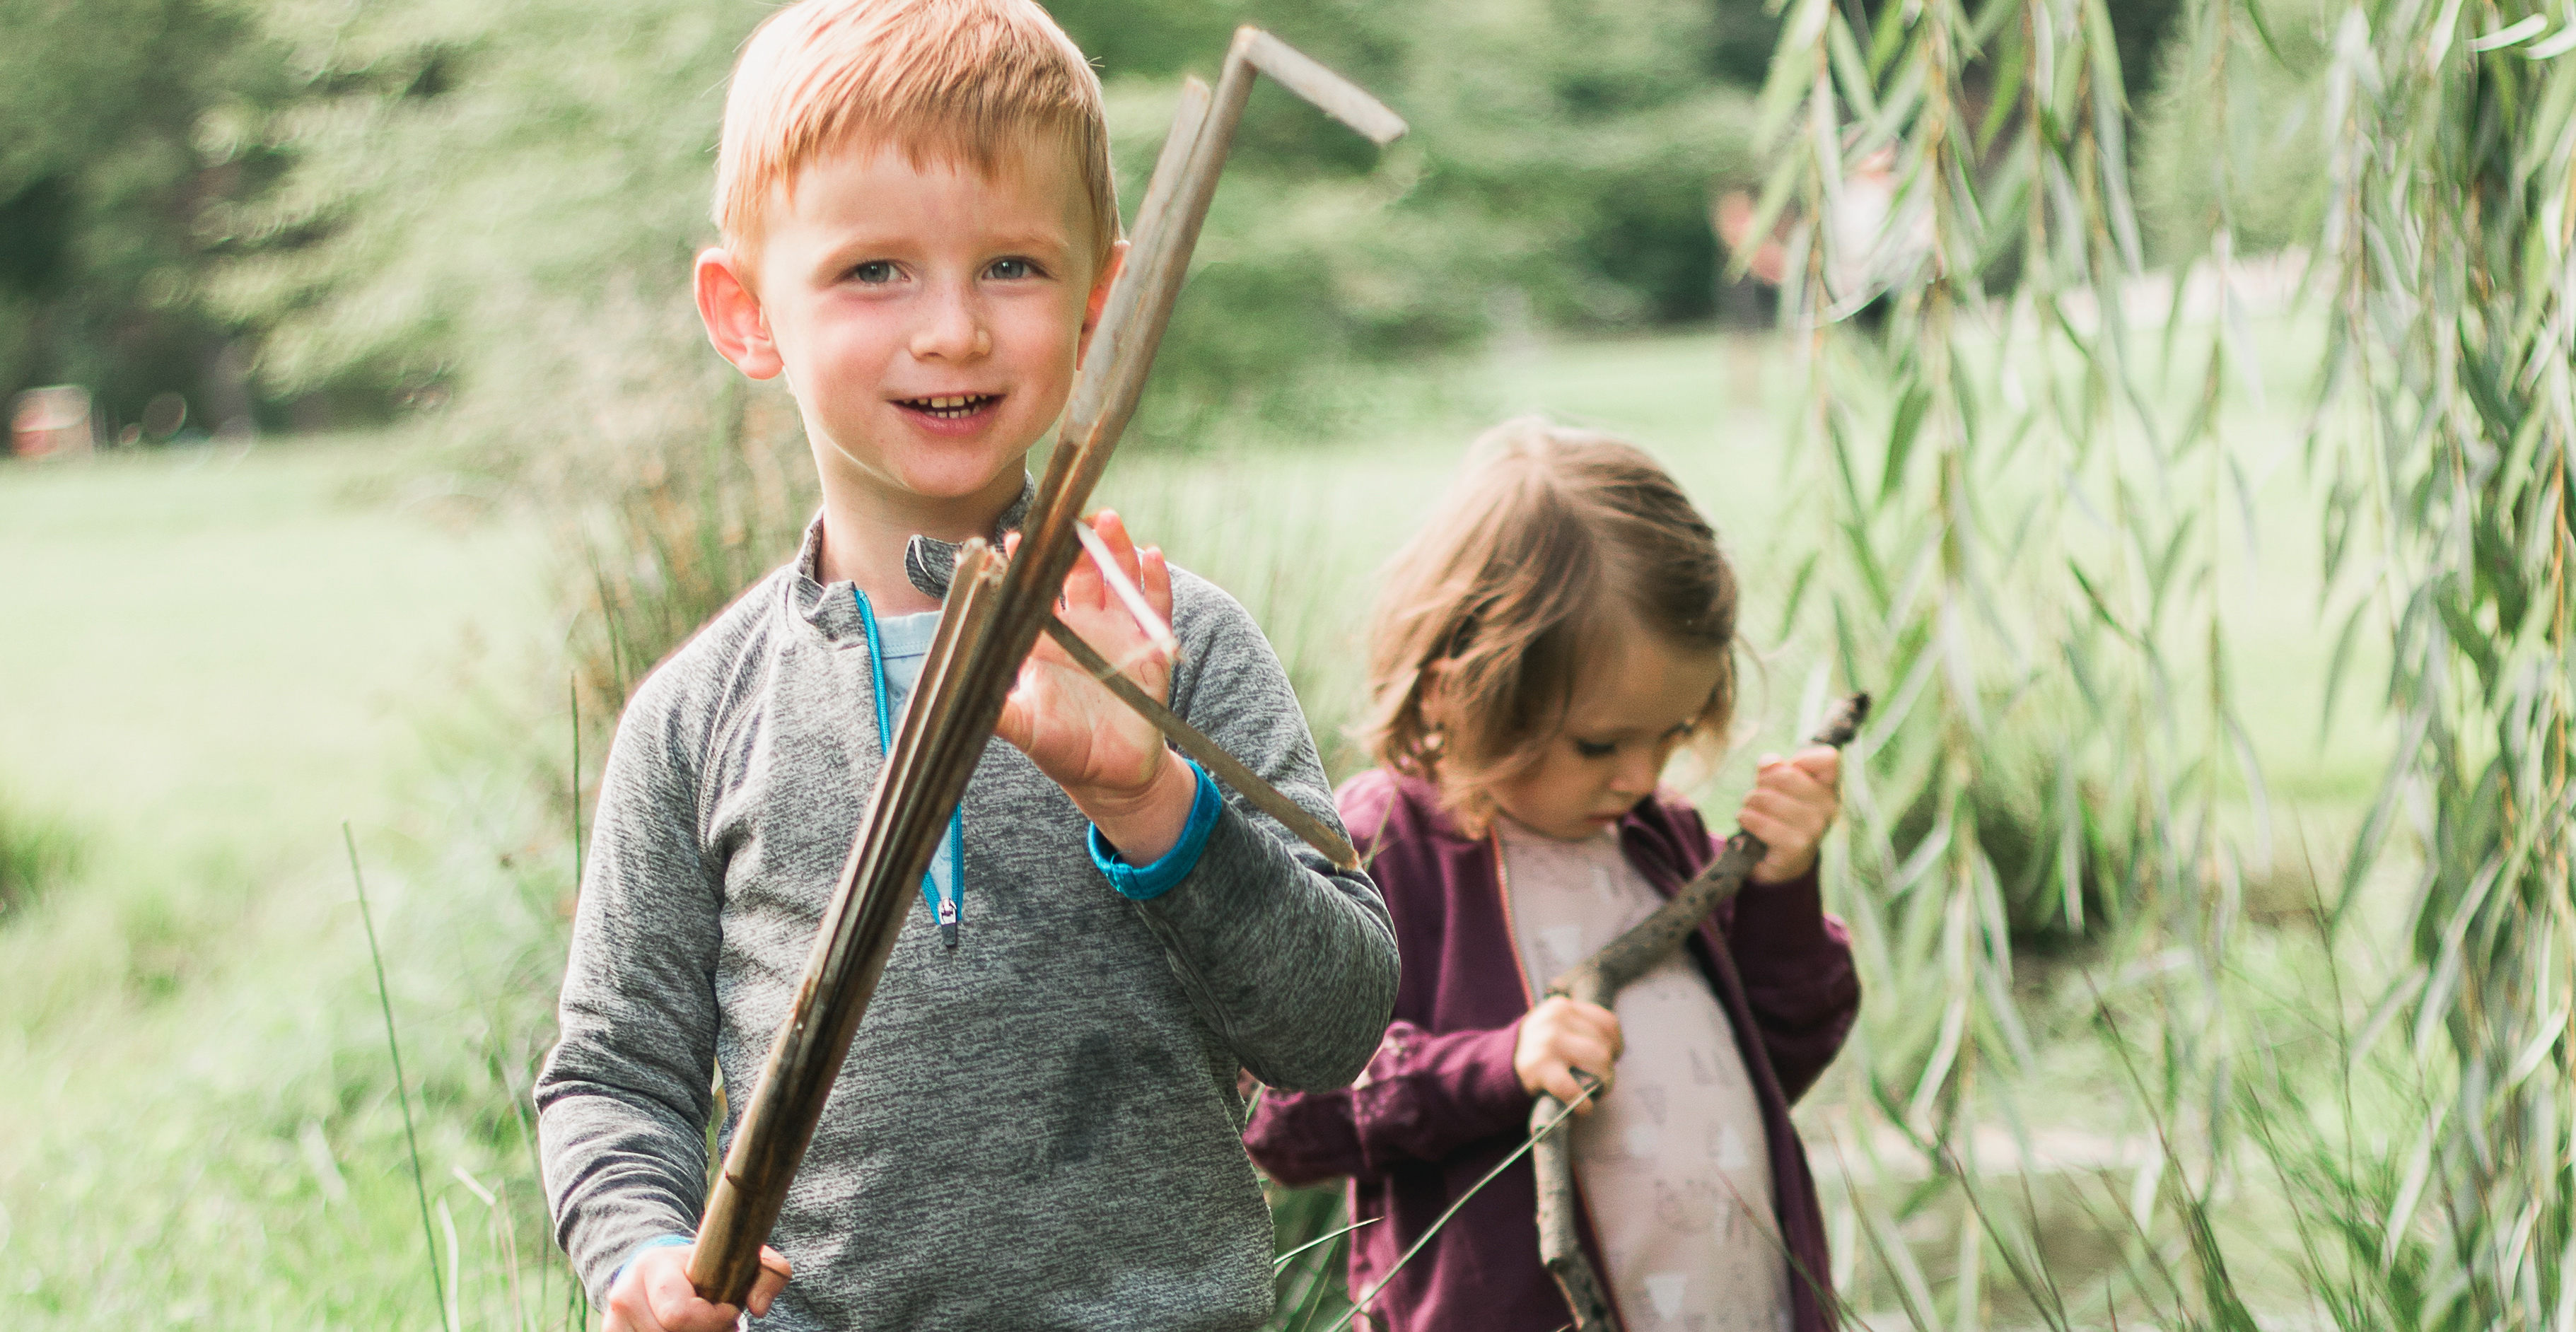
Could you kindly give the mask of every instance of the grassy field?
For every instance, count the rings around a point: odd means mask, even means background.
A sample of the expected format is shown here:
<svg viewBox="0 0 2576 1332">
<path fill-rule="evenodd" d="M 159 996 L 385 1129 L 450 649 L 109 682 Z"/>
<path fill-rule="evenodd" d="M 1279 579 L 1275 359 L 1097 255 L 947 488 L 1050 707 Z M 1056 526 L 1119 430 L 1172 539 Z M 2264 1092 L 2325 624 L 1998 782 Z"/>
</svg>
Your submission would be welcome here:
<svg viewBox="0 0 2576 1332">
<path fill-rule="evenodd" d="M 440 452 L 398 440 L 349 438 L 0 470 L 0 815 L 68 830 L 79 868 L 0 920 L 0 1080 L 35 1089 L 0 1108 L 0 1288 L 21 1326 L 439 1327 L 375 980 L 338 835 L 349 820 L 365 857 L 419 1130 L 441 1288 L 462 1328 L 556 1326 L 572 1306 L 547 1242 L 522 1120 L 526 1080 L 544 1036 L 570 885 L 562 635 L 551 607 L 555 555 L 528 506 L 454 473 Z M 1629 434 L 1671 460 L 1744 564 L 1754 645 L 1769 662 L 1746 708 L 1760 745 L 1783 734 L 1815 644 L 1776 629 L 1773 541 L 1806 510 L 1780 428 L 1800 385 L 1771 341 L 1705 334 L 1562 346 L 1526 345 L 1448 372 L 1332 441 L 1242 443 L 1122 459 L 1102 494 L 1175 555 L 1242 596 L 1287 657 L 1338 772 L 1361 760 L 1337 735 L 1354 711 L 1370 572 L 1405 534 L 1482 423 L 1532 409 Z M 2379 731 L 2357 723 L 2319 743 L 2314 683 L 2327 649 L 2287 369 L 2270 405 L 2237 427 L 2276 440 L 2256 522 L 2263 558 L 2228 603 L 2257 741 L 2293 816 L 2344 822 L 2375 779 Z M 2043 1077 L 2090 1151 L 2119 1141 L 2089 1122 L 2113 1073 L 2099 1048 L 2070 1037 Z M 1713 810 L 1729 803 L 1723 773 L 1708 787 Z M 1833 1105 L 1806 1109 L 1829 1130 Z"/>
<path fill-rule="evenodd" d="M 547 627 L 542 547 L 529 523 L 457 494 L 432 457 L 371 439 L 325 439 L 224 454 L 201 450 L 0 472 L 0 622 L 10 626 L 0 664 L 0 773 L 11 815 L 52 821 L 77 842 L 79 870 L 0 922 L 0 1079 L 29 1090 L 0 1108 L 0 1291 L 22 1325 L 405 1326 L 430 1311 L 408 1171 L 395 1184 L 401 1131 L 339 826 L 346 819 L 383 868 L 375 887 L 415 1037 L 414 1090 L 447 1100 L 429 1124 L 444 1193 L 471 1200 L 449 1166 L 490 1170 L 472 1121 L 454 1116 L 479 1007 L 498 1000 L 494 927 L 552 950 L 549 922 L 504 914 L 493 873 L 455 873 L 461 848 L 503 845 L 486 823 L 498 809 L 495 761 L 464 733 L 482 725 L 498 663 L 541 659 Z"/>
</svg>

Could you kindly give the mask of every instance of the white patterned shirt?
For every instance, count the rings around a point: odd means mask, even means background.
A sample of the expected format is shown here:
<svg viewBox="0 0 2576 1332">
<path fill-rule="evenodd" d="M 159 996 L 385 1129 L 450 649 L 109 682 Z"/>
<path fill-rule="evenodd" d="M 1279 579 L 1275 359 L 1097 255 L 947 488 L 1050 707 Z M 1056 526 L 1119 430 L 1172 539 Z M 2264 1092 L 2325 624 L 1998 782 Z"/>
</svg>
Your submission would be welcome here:
<svg viewBox="0 0 2576 1332">
<path fill-rule="evenodd" d="M 1606 1267 L 1604 1274 L 1627 1327 L 1642 1332 L 1785 1332 L 1791 1318 L 1787 1260 L 1779 1235 L 1760 1103 L 1727 1018 L 1687 951 L 1678 951 L 1622 991 L 1614 1005 L 1625 1038 L 1608 1093 L 1573 1128 L 1574 1164 Z M 1505 888 L 1516 944 L 1533 995 L 1652 912 L 1664 901 L 1621 854 L 1614 829 L 1572 843 L 1543 836 L 1498 819 Z"/>
</svg>

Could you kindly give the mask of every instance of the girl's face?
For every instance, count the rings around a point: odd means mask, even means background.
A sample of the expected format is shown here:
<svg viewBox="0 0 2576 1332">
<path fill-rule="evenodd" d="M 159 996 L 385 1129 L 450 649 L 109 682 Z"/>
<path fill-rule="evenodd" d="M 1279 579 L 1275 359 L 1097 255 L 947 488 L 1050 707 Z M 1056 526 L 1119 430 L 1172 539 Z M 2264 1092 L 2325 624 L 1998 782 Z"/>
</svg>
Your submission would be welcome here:
<svg viewBox="0 0 2576 1332">
<path fill-rule="evenodd" d="M 1704 713 L 1726 670 L 1726 656 L 1720 651 L 1676 648 L 1657 635 L 1632 628 L 1615 636 L 1580 673 L 1562 731 L 1547 742 L 1537 763 L 1489 790 L 1501 813 L 1528 829 L 1553 838 L 1576 840 L 1596 835 L 1657 788 L 1665 764 Z"/>
</svg>

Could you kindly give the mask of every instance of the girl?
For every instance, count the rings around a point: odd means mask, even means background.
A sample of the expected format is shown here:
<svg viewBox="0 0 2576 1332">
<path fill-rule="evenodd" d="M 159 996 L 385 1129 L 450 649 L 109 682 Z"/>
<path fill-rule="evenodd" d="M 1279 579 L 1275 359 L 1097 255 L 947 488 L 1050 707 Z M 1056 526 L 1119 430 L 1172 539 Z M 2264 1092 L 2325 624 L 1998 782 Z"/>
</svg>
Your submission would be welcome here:
<svg viewBox="0 0 2576 1332">
<path fill-rule="evenodd" d="M 1833 1309 L 1818 1202 L 1787 1108 L 1835 1055 L 1859 1003 L 1846 934 L 1819 906 L 1815 847 L 1837 809 L 1834 750 L 1766 758 L 1738 818 L 1770 848 L 1745 891 L 1609 1009 L 1539 996 L 1549 982 L 1642 918 L 1713 857 L 1718 846 L 1696 812 L 1658 782 L 1678 746 L 1720 738 L 1731 718 L 1736 585 L 1712 532 L 1669 476 L 1641 451 L 1612 439 L 1520 419 L 1481 438 L 1464 479 L 1394 565 L 1372 631 L 1370 745 L 1382 766 L 1351 780 L 1338 797 L 1394 918 L 1404 965 L 1393 1022 L 1366 1073 L 1348 1090 L 1267 1096 L 1247 1127 L 1246 1146 L 1271 1175 L 1291 1185 L 1348 1175 L 1354 1221 L 1349 1278 L 1354 1297 L 1371 1288 L 1442 1212 L 1522 1142 L 1536 1093 L 1577 1100 L 1577 1069 L 1604 1080 L 1571 1129 L 1586 1249 L 1630 1332 L 1823 1332 Z M 1371 1302 L 1381 1328 L 1554 1332 L 1570 1315 L 1538 1255 L 1533 1174 L 1525 1157 L 1475 1197 Z"/>
</svg>

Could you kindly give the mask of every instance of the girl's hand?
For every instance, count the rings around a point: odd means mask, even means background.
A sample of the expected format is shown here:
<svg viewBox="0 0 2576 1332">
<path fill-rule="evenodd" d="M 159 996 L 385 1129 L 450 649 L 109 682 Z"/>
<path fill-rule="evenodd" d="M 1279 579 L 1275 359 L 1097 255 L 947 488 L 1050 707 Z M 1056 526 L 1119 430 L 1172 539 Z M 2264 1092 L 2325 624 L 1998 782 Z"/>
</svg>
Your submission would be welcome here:
<svg viewBox="0 0 2576 1332">
<path fill-rule="evenodd" d="M 1576 1108 L 1577 1114 L 1588 1114 L 1600 1097 L 1607 1094 L 1616 1059 L 1624 1045 L 1617 1016 L 1610 1009 L 1555 995 L 1538 1004 L 1519 1023 L 1513 1063 L 1520 1085 L 1534 1097 L 1545 1092 Z M 1572 1074 L 1578 1068 L 1603 1084 L 1590 1100 L 1582 1100 L 1583 1086 Z"/>
<path fill-rule="evenodd" d="M 1788 882 L 1808 873 L 1816 864 L 1818 844 L 1838 812 L 1839 751 L 1819 744 L 1802 750 L 1785 760 L 1775 754 L 1766 754 L 1757 769 L 1756 785 L 1739 810 L 1739 825 L 1764 842 L 1769 852 L 1752 872 L 1753 882 L 1769 884 Z"/>
<path fill-rule="evenodd" d="M 1132 865 L 1157 860 L 1179 840 L 1196 793 L 1195 777 L 1169 751 L 1158 729 L 1127 707 L 1044 636 L 1023 663 L 996 730 L 1058 784 Z M 1087 555 L 1077 560 L 1065 581 L 1057 618 L 1158 700 L 1167 698 L 1172 663 L 1114 593 Z M 1103 510 L 1092 524 L 1124 572 L 1168 624 L 1172 606 L 1170 570 L 1159 548 L 1138 548 L 1117 514 Z M 1005 553 L 1017 554 L 1018 535 L 1007 540 Z"/>
<path fill-rule="evenodd" d="M 626 1267 L 608 1293 L 604 1332 L 734 1332 L 742 1311 L 730 1305 L 711 1304 L 696 1293 L 686 1272 L 695 1247 L 670 1245 L 646 1250 Z M 790 1277 L 790 1264 L 775 1249 L 765 1246 L 761 1250 L 761 1272 L 746 1302 L 751 1316 L 763 1317 Z"/>
</svg>

